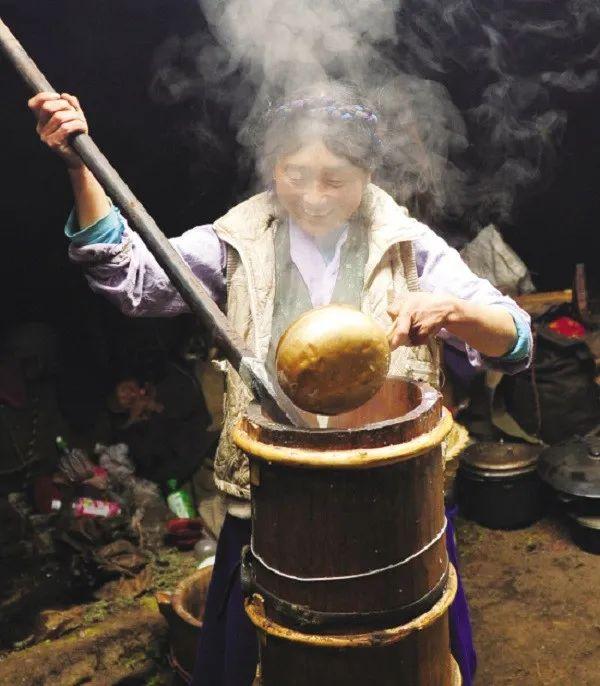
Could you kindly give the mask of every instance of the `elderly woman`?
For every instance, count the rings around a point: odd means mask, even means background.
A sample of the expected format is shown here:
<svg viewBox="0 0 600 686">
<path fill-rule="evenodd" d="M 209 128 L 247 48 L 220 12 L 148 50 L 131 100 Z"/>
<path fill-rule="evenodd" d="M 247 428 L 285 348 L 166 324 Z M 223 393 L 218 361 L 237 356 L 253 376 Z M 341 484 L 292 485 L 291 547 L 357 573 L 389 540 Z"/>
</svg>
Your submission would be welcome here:
<svg viewBox="0 0 600 686">
<path fill-rule="evenodd" d="M 334 302 L 349 304 L 365 311 L 390 330 L 392 353 L 391 372 L 438 385 L 439 373 L 435 341 L 441 339 L 466 352 L 470 363 L 514 373 L 528 366 L 532 349 L 529 317 L 518 306 L 468 269 L 457 253 L 430 229 L 418 222 L 371 181 L 382 157 L 377 115 L 352 88 L 332 83 L 310 88 L 266 113 L 261 161 L 268 190 L 239 204 L 218 220 L 192 229 L 171 241 L 256 355 L 272 364 L 276 342 L 292 320 L 310 308 Z M 78 100 L 69 94 L 41 93 L 28 103 L 38 119 L 39 136 L 66 161 L 75 197 L 75 208 L 66 225 L 72 259 L 84 266 L 90 286 L 131 316 L 173 316 L 186 311 L 186 306 L 137 234 L 133 232 L 68 144 L 69 135 L 88 130 Z M 243 611 L 241 589 L 236 573 L 241 548 L 250 541 L 248 461 L 230 440 L 229 429 L 248 405 L 249 394 L 232 368 L 228 371 L 225 426 L 215 460 L 215 482 L 227 501 L 228 513 L 220 536 L 193 683 L 199 685 L 250 686 L 256 669 L 257 648 L 254 630 Z M 451 643 L 466 685 L 471 683 L 475 660 L 464 594 L 461 589 L 451 610 Z M 452 530 L 447 535 L 451 560 L 456 563 Z"/>
</svg>

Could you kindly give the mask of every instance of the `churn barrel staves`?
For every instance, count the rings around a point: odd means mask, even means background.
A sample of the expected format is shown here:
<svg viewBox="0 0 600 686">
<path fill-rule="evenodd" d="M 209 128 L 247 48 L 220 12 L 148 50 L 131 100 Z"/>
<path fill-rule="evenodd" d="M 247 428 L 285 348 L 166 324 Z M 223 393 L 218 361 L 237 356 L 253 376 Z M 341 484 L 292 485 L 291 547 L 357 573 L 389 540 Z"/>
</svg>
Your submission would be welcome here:
<svg viewBox="0 0 600 686">
<path fill-rule="evenodd" d="M 456 574 L 446 554 L 441 443 L 453 421 L 442 405 L 440 394 L 429 385 L 390 377 L 377 395 L 360 409 L 330 419 L 328 428 L 299 428 L 273 422 L 253 404 L 234 431 L 233 439 L 249 458 L 252 508 L 252 544 L 243 554 L 242 575 L 247 613 L 259 632 L 261 686 L 454 686 L 461 682 L 449 648 L 448 609 L 456 591 Z"/>
</svg>

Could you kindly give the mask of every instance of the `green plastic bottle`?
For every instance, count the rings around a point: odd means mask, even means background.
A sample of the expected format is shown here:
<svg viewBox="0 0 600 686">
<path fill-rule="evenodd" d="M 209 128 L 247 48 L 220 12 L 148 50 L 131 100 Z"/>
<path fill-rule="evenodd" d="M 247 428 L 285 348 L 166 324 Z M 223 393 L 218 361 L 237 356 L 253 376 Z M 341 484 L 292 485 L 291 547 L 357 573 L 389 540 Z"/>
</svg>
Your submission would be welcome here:
<svg viewBox="0 0 600 686">
<path fill-rule="evenodd" d="M 170 509 L 178 518 L 184 519 L 195 518 L 195 512 L 193 504 L 189 495 L 186 491 L 177 488 L 177 479 L 168 479 L 167 484 L 169 492 L 167 499 L 167 503 Z"/>
<path fill-rule="evenodd" d="M 70 452 L 69 447 L 65 440 L 62 436 L 56 436 L 55 442 L 58 451 L 61 456 L 65 455 L 68 456 Z"/>
</svg>

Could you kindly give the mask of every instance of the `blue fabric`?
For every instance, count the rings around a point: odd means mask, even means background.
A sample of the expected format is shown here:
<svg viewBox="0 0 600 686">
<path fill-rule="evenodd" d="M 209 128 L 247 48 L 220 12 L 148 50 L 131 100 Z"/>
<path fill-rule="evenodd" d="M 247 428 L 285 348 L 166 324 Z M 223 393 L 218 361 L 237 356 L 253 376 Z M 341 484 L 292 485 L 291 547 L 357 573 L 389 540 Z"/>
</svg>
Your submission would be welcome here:
<svg viewBox="0 0 600 686">
<path fill-rule="evenodd" d="M 508 361 L 516 361 L 524 359 L 529 356 L 530 352 L 531 344 L 530 327 L 528 323 L 511 313 L 514 321 L 517 332 L 517 339 L 513 349 L 500 358 Z"/>
<path fill-rule="evenodd" d="M 462 677 L 462 686 L 472 686 L 477 664 L 476 652 L 474 647 L 472 631 L 467 601 L 460 575 L 458 573 L 458 589 L 454 600 L 449 610 L 450 641 L 452 653 L 460 669 Z M 458 558 L 453 518 L 456 516 L 458 507 L 446 508 L 446 515 L 448 523 L 446 534 L 446 542 L 449 560 L 458 572 Z"/>
<path fill-rule="evenodd" d="M 191 686 L 252 686 L 258 660 L 258 647 L 255 629 L 245 614 L 241 589 L 239 567 L 242 546 L 250 544 L 251 522 L 227 515 L 219 538 L 212 578 L 208 592 L 204 617 Z M 460 668 L 463 679 L 463 686 L 472 686 L 476 665 L 476 659 L 466 598 L 459 575 L 457 595 L 449 610 L 450 638 L 452 653 Z M 446 538 L 449 559 L 458 571 L 456 545 L 452 520 L 456 513 L 456 507 L 446 512 L 448 523 Z"/>
<path fill-rule="evenodd" d="M 73 244 L 80 247 L 95 244 L 117 244 L 121 242 L 121 238 L 125 227 L 122 217 L 118 209 L 113 206 L 107 215 L 92 225 L 80 229 L 78 223 L 76 213 L 74 209 L 70 213 L 66 223 L 64 231 L 66 236 L 70 239 Z"/>
<path fill-rule="evenodd" d="M 204 618 L 193 673 L 192 686 L 251 686 L 254 679 L 258 662 L 258 641 L 256 631 L 245 613 L 240 580 L 240 564 L 242 547 L 250 543 L 251 521 L 227 515 L 219 537 L 212 576 L 207 596 Z"/>
</svg>

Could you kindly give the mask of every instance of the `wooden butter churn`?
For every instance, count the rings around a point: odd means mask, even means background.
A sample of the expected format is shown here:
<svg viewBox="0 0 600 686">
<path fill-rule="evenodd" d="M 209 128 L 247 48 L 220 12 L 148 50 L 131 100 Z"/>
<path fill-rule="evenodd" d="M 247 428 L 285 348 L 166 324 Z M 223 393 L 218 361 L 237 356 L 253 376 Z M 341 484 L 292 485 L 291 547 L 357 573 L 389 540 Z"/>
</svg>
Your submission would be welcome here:
<svg viewBox="0 0 600 686">
<path fill-rule="evenodd" d="M 453 423 L 436 390 L 425 384 L 390 377 L 378 395 L 358 410 L 331 418 L 327 429 L 298 428 L 273 422 L 253 404 L 234 432 L 234 440 L 250 459 L 252 502 L 252 544 L 244 553 L 242 571 L 247 613 L 260 634 L 261 686 L 454 686 L 461 681 L 449 649 L 448 610 L 456 591 L 456 574 L 446 554 L 441 443 Z"/>
</svg>

